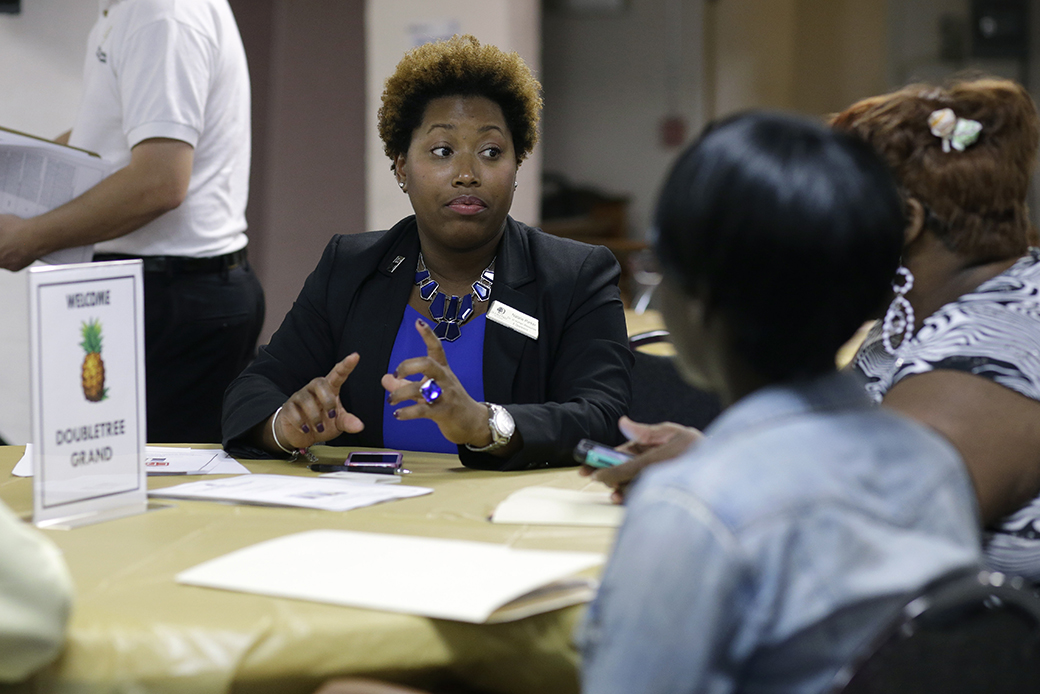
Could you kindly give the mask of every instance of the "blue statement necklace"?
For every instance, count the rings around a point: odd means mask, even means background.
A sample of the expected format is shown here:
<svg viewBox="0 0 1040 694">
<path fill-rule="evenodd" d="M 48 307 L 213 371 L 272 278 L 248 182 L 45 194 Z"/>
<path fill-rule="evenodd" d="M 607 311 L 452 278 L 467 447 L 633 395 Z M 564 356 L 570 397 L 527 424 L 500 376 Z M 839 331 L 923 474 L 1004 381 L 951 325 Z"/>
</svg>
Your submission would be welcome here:
<svg viewBox="0 0 1040 694">
<path fill-rule="evenodd" d="M 461 336 L 461 325 L 470 319 L 474 312 L 474 300 L 485 302 L 489 299 L 494 278 L 495 258 L 472 285 L 472 292 L 462 297 L 456 296 L 448 296 L 439 290 L 439 283 L 432 278 L 420 251 L 414 284 L 419 287 L 420 295 L 424 301 L 430 302 L 430 315 L 438 322 L 433 331 L 439 339 L 452 342 Z"/>
</svg>

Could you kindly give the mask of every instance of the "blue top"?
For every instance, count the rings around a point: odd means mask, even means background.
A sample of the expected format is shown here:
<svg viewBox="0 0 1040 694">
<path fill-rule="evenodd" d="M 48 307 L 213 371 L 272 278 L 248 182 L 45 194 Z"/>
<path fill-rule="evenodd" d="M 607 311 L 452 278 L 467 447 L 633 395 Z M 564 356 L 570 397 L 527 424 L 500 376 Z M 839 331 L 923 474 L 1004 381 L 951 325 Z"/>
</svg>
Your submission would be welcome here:
<svg viewBox="0 0 1040 694">
<path fill-rule="evenodd" d="M 676 461 L 647 470 L 630 495 L 626 518 L 580 638 L 584 654 L 584 694 L 691 692 L 782 692 L 793 694 L 827 691 L 837 671 L 874 637 L 902 605 L 905 595 L 950 570 L 979 564 L 979 533 L 973 488 L 955 448 L 934 432 L 872 404 L 856 376 L 836 373 L 808 381 L 766 388 L 751 394 L 723 413 L 705 432 L 706 436 Z"/>
<path fill-rule="evenodd" d="M 483 351 L 485 327 L 485 314 L 473 318 L 461 326 L 461 335 L 455 342 L 441 341 L 450 368 L 468 394 L 475 400 L 484 401 L 483 374 Z M 389 449 L 458 454 L 458 446 L 445 438 L 435 422 L 425 418 L 399 422 L 393 415 L 393 410 L 412 405 L 410 401 L 391 406 L 384 399 L 383 418 L 383 446 Z M 415 320 L 422 319 L 431 322 L 407 304 L 405 311 L 390 357 L 389 366 L 391 372 L 404 360 L 427 355 L 426 346 L 415 327 Z M 411 380 L 419 380 L 422 375 L 415 375 Z"/>
</svg>

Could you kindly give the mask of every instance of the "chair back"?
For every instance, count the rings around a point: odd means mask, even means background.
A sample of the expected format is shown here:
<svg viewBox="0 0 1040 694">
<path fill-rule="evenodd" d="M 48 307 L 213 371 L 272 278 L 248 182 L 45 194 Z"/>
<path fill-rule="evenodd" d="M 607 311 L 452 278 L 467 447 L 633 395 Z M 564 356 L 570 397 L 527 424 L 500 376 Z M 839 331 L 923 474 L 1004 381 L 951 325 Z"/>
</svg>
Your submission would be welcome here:
<svg viewBox="0 0 1040 694">
<path fill-rule="evenodd" d="M 679 373 L 672 357 L 645 353 L 639 350 L 640 346 L 668 341 L 669 333 L 663 329 L 631 336 L 630 343 L 635 359 L 632 374 L 632 398 L 629 417 L 635 421 L 645 423 L 655 423 L 669 421 L 703 430 L 721 411 L 721 405 L 717 396 L 687 384 Z"/>
<path fill-rule="evenodd" d="M 1040 691 L 1040 597 L 1020 578 L 1009 578 L 997 572 L 958 570 L 932 583 L 908 601 L 896 619 L 861 657 L 842 670 L 836 678 L 834 692 L 842 694 L 1017 694 Z"/>
</svg>

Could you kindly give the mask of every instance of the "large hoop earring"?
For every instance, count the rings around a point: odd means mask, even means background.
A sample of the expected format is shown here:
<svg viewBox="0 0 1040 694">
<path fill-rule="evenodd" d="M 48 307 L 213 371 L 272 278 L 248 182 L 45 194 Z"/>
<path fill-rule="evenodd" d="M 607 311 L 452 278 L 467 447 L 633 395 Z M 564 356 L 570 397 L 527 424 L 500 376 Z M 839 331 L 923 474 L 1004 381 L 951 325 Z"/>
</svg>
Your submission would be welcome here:
<svg viewBox="0 0 1040 694">
<path fill-rule="evenodd" d="M 895 296 L 887 311 L 883 321 L 882 332 L 882 342 L 885 350 L 891 355 L 895 355 L 897 349 L 905 344 L 913 336 L 915 319 L 913 308 L 905 296 L 913 287 L 914 277 L 910 270 L 901 265 L 897 270 L 897 276 L 902 275 L 903 283 L 898 287 L 893 280 L 892 287 L 895 292 Z M 892 344 L 892 338 L 897 335 L 900 337 L 898 346 L 894 348 Z"/>
</svg>

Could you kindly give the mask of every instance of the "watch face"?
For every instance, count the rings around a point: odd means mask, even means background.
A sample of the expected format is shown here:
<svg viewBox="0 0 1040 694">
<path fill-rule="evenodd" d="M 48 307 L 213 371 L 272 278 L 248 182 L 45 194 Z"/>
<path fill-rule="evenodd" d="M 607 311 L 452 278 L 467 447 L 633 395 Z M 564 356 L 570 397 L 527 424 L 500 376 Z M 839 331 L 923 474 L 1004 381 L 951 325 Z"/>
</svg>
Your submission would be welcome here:
<svg viewBox="0 0 1040 694">
<path fill-rule="evenodd" d="M 510 438 L 514 432 L 515 424 L 513 418 L 506 409 L 502 407 L 495 408 L 494 419 L 494 428 L 506 439 Z"/>
</svg>

